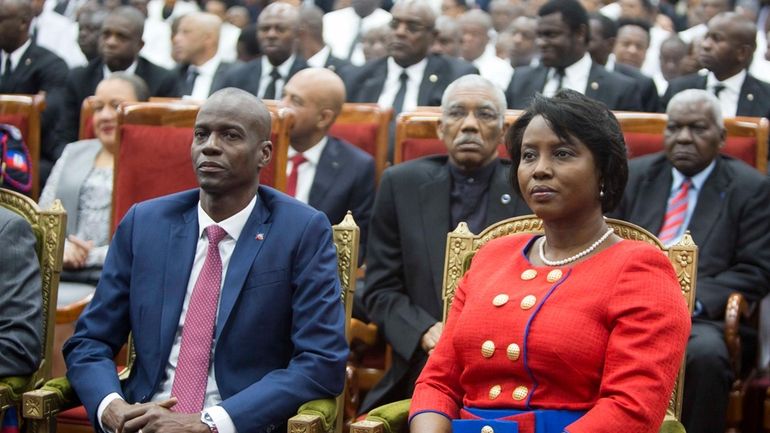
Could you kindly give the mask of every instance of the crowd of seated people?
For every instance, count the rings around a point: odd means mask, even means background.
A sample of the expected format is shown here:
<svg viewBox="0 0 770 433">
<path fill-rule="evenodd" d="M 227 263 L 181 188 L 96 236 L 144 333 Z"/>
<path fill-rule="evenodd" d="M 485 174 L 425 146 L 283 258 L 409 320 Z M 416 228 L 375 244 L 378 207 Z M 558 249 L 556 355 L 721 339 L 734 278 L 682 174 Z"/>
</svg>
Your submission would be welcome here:
<svg viewBox="0 0 770 433">
<path fill-rule="evenodd" d="M 561 218 L 585 211 L 595 219 L 569 222 L 576 231 L 600 227 L 602 213 L 638 224 L 671 245 L 689 230 L 700 251 L 697 300 L 691 322 L 660 324 L 671 333 L 666 360 L 686 359 L 683 424 L 690 433 L 724 432 L 733 372 L 723 336 L 726 297 L 737 290 L 754 306 L 770 291 L 770 220 L 766 174 L 719 152 L 727 142 L 722 120 L 735 117 L 770 118 L 770 4 L 765 0 L 615 0 L 0 0 L 0 94 L 44 94 L 45 108 L 40 117 L 39 204 L 46 209 L 59 199 L 68 215 L 59 298 L 64 303 L 96 293 L 65 350 L 70 377 L 95 426 L 130 431 L 175 422 L 225 431 L 271 430 L 303 401 L 336 395 L 342 388 L 344 349 L 341 311 L 329 302 L 335 289 L 328 225 L 339 223 L 350 210 L 361 230 L 359 261 L 366 266 L 356 298 L 356 316 L 375 324 L 391 351 L 389 371 L 361 402 L 360 413 L 416 394 L 412 431 L 451 431 L 444 419 L 469 418 L 479 408 L 522 410 L 517 399 L 495 400 L 473 380 L 474 360 L 467 377 L 444 371 L 445 366 L 477 355 L 478 348 L 456 346 L 480 336 L 454 326 L 465 308 L 476 309 L 472 296 L 455 306 L 444 328 L 442 289 L 446 234 L 464 220 L 474 234 L 502 219 L 535 213 L 544 221 L 546 236 L 521 243 L 517 259 L 548 267 L 542 256 L 565 258 L 596 242 L 599 236 L 561 237 Z M 154 98 L 201 106 L 190 149 L 201 191 L 132 209 L 121 223 L 111 221 L 119 104 Z M 331 130 L 347 103 L 374 104 L 392 111 L 385 154 L 389 165 L 395 161 L 398 116 L 426 106 L 438 110 L 437 137 L 447 152 L 394 165 L 380 174 L 375 157 Z M 563 117 L 583 109 L 667 113 L 663 153 L 630 160 L 627 186 L 596 161 L 606 157 Z M 526 196 L 524 168 L 542 143 L 526 144 L 535 130 L 539 140 L 569 144 L 553 164 L 580 157 L 593 161 L 586 169 L 598 177 L 595 201 L 578 210 L 565 201 L 557 213 L 537 197 Z M 583 405 L 538 396 L 524 401 L 539 409 L 575 408 L 574 433 L 612 427 L 592 420 L 615 415 L 615 407 L 591 412 L 603 403 L 603 386 L 637 386 L 596 377 L 582 384 Z M 266 106 L 292 112 L 283 195 L 250 182 L 247 173 L 256 174 L 273 158 Z M 110 361 L 132 331 L 138 348 L 153 355 L 143 360 L 122 392 Z M 196 305 L 199 276 L 218 247 L 221 254 L 215 287 L 213 312 Z M 246 237 L 270 247 L 272 234 L 284 243 L 273 257 L 241 262 Z M 655 412 L 633 419 L 651 432 L 662 417 L 663 402 L 643 393 L 623 397 L 646 399 Z M 198 310 L 215 334 L 185 333 L 186 313 Z M 151 242 L 166 242 L 178 212 L 188 241 L 155 249 Z M 166 287 L 173 278 L 175 307 L 166 311 L 162 292 L 146 294 L 147 284 Z M 278 404 L 276 396 L 286 388 L 285 373 L 306 391 Z M 26 375 L 31 362 L 0 354 L 0 372 L 9 364 Z M 261 326 L 260 342 L 246 351 L 227 338 L 245 338 Z M 527 123 L 517 123 L 505 139 L 509 110 L 525 110 Z M 627 243 L 610 235 L 592 254 L 621 249 Z M 677 363 L 655 370 L 668 393 Z M 221 223 L 224 238 L 202 229 L 190 229 L 201 221 Z M 5 319 L 17 311 L 0 302 L 0 343 L 5 339 Z M 286 341 L 261 363 L 249 362 L 281 338 Z M 187 351 L 194 339 L 214 341 L 205 353 Z M 558 168 L 528 174 L 533 179 L 560 177 Z M 184 269 L 162 255 L 189 255 Z M 188 360 L 182 377 L 194 377 L 208 363 L 192 384 L 174 378 Z M 79 118 L 84 101 L 94 109 L 92 119 Z M 753 357 L 754 335 L 746 334 L 746 356 Z M 669 221 L 673 205 L 678 203 L 681 221 Z M 228 269 L 239 271 L 243 281 L 230 283 Z M 594 352 L 614 343 L 608 338 L 591 347 Z M 667 274 L 654 276 L 671 292 Z M 679 306 L 673 304 L 669 320 L 678 320 Z M 603 111 L 593 121 L 615 121 Z M 604 194 L 619 194 L 608 208 Z M 316 289 L 319 299 L 301 298 Z M 264 379 L 270 393 L 257 390 Z M 176 398 L 188 391 L 196 400 Z M 499 151 L 506 140 L 511 155 Z M 291 287 L 294 298 L 278 292 Z M 87 384 L 95 373 L 100 383 Z"/>
</svg>

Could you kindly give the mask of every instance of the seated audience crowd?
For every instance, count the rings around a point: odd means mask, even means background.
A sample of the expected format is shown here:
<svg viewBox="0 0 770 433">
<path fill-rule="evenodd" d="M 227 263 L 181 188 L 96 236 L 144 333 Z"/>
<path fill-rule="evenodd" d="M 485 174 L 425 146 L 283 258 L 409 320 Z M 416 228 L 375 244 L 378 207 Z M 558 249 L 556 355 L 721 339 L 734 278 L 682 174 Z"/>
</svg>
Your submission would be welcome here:
<svg viewBox="0 0 770 433">
<path fill-rule="evenodd" d="M 3 107 L 5 95 L 42 95 L 40 121 L 15 123 L 27 144 L 35 143 L 32 197 L 45 209 L 61 203 L 67 214 L 58 305 L 93 296 L 63 348 L 67 374 L 94 427 L 109 431 L 274 432 L 306 401 L 334 397 L 345 389 L 346 331 L 331 228 L 350 211 L 361 231 L 355 317 L 372 323 L 388 348 L 389 369 L 360 401 L 359 414 L 413 396 L 408 425 L 413 433 L 487 431 L 488 423 L 521 433 L 659 431 L 682 359 L 685 365 L 682 423 L 688 433 L 726 432 L 729 394 L 736 378 L 725 336 L 725 304 L 733 291 L 743 295 L 751 312 L 770 291 L 770 181 L 754 167 L 722 153 L 727 142 L 725 119 L 770 117 L 770 0 L 759 0 L 0 0 L 0 123 L 13 123 Z M 135 204 L 121 221 L 113 221 L 113 182 L 118 170 L 121 104 L 153 101 L 198 106 L 189 152 L 199 188 Z M 20 217 L 0 206 L 0 378 L 31 374 L 40 362 L 41 286 L 34 236 Z M 474 235 L 502 219 L 531 214 L 541 218 L 544 234 L 505 237 L 482 248 L 459 286 L 445 324 L 442 293 L 448 233 L 464 221 Z M 670 263 L 651 249 L 613 234 L 603 216 L 634 222 L 671 246 L 690 234 L 699 251 L 695 306 L 689 315 Z M 381 157 L 335 133 L 334 124 L 355 103 L 391 110 Z M 616 112 L 666 113 L 660 153 L 630 158 Z M 441 153 L 401 162 L 396 135 L 400 117 L 417 110 L 434 120 Z M 130 336 L 137 354 L 128 380 L 120 382 L 114 360 Z M 270 115 L 290 111 L 288 150 L 277 147 Z M 285 164 L 285 187 L 260 186 L 259 172 L 274 170 L 276 160 Z M 742 329 L 744 361 L 753 362 L 758 347 L 755 329 Z M 2 142 L 0 176 L 28 160 L 7 150 Z M 0 411 L 0 433 L 19 424 L 14 410 Z M 531 306 L 510 301 L 531 294 Z"/>
</svg>

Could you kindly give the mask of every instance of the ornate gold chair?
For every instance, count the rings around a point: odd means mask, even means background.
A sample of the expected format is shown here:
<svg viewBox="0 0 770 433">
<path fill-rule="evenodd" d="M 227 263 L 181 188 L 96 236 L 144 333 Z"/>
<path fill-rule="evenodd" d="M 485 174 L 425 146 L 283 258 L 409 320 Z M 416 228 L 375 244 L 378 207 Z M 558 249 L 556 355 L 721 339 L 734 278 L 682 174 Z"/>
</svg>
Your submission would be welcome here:
<svg viewBox="0 0 770 433">
<path fill-rule="evenodd" d="M 51 377 L 51 359 L 53 343 L 53 330 L 60 273 L 62 269 L 62 260 L 66 223 L 66 212 L 57 199 L 49 210 L 41 210 L 32 199 L 12 191 L 0 188 L 0 205 L 20 215 L 29 222 L 37 240 L 36 251 L 40 263 L 43 316 L 42 331 L 41 360 L 38 370 L 30 376 L 0 377 L 0 421 L 8 407 L 20 406 L 22 393 L 40 386 Z"/>
<path fill-rule="evenodd" d="M 78 398 L 66 378 L 62 377 L 48 381 L 41 389 L 25 393 L 23 397 L 23 415 L 28 424 L 28 433 L 56 432 L 56 414 L 80 405 Z M 333 236 L 338 258 L 338 272 L 341 288 L 341 300 L 345 306 L 346 324 L 346 335 L 349 335 L 349 325 L 352 314 L 352 301 L 355 289 L 355 277 L 358 265 L 359 229 L 349 211 L 343 221 L 333 227 Z M 308 402 L 299 408 L 298 414 L 289 420 L 289 432 L 342 432 L 344 392 L 335 399 L 325 399 Z M 135 354 L 129 338 L 126 366 L 119 374 L 121 380 L 128 378 Z M 59 252 L 59 263 L 62 258 Z"/>
<path fill-rule="evenodd" d="M 492 239 L 513 234 L 534 233 L 542 233 L 542 221 L 533 215 L 503 220 L 488 227 L 478 235 L 471 234 L 466 223 L 460 223 L 456 229 L 448 234 L 444 268 L 443 289 L 444 308 L 443 319 L 446 320 L 457 285 L 464 274 L 469 269 L 471 261 L 477 250 Z M 646 242 L 658 248 L 668 256 L 675 270 L 684 296 L 691 313 L 695 299 L 695 287 L 697 268 L 697 249 L 688 232 L 679 243 L 668 248 L 664 247 L 653 234 L 638 226 L 621 220 L 607 219 L 608 223 L 621 238 Z M 355 423 L 351 426 L 351 433 L 397 433 L 408 429 L 407 422 L 410 400 L 403 400 L 382 406 L 373 410 L 367 415 L 366 420 Z M 683 361 L 669 404 L 666 417 L 660 431 L 662 433 L 684 433 L 684 428 L 679 422 L 682 406 L 684 367 Z"/>
</svg>

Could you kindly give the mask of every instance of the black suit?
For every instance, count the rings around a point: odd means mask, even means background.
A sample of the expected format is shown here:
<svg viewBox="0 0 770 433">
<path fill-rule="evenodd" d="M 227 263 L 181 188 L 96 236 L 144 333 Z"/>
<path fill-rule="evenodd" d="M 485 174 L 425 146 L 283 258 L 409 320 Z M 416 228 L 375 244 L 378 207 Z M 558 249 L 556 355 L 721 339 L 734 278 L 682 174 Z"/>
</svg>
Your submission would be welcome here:
<svg viewBox="0 0 770 433">
<path fill-rule="evenodd" d="M 610 110 L 637 111 L 642 111 L 643 108 L 639 86 L 635 80 L 615 72 L 610 72 L 600 65 L 592 62 L 587 85 L 584 94 L 589 97 L 604 103 Z M 516 69 L 506 92 L 506 96 L 509 108 L 518 109 L 526 109 L 535 93 L 541 93 L 547 81 L 549 67 L 542 65 L 534 67 L 523 66 Z"/>
<path fill-rule="evenodd" d="M 770 84 L 763 81 L 759 80 L 748 73 L 741 88 L 739 97 L 736 115 L 739 116 L 762 117 L 770 117 Z M 665 111 L 668 103 L 673 96 L 680 91 L 693 88 L 706 90 L 707 80 L 707 76 L 696 73 L 677 78 L 671 81 L 666 91 L 661 100 L 661 111 Z"/>
<path fill-rule="evenodd" d="M 208 95 L 210 95 L 217 89 L 221 89 L 226 74 L 234 65 L 233 63 L 225 62 L 220 62 L 213 76 L 211 85 L 209 89 Z M 183 65 L 178 65 L 173 71 L 175 74 L 180 85 L 186 81 L 189 64 L 185 64 Z"/>
<path fill-rule="evenodd" d="M 375 193 L 375 167 L 374 160 L 369 154 L 345 141 L 329 136 L 327 143 L 320 157 L 309 195 L 309 205 L 324 213 L 332 224 L 339 224 L 350 209 L 354 218 L 360 229 L 360 243 L 359 258 L 362 263 L 365 250 L 370 216 Z"/>
<path fill-rule="evenodd" d="M 258 58 L 249 62 L 233 66 L 225 75 L 219 87 L 212 86 L 212 92 L 227 87 L 235 87 L 246 91 L 254 95 L 259 96 L 259 91 L 262 72 L 261 66 L 262 58 Z M 290 68 L 288 77 L 282 77 L 284 84 L 297 72 L 308 67 L 304 59 L 297 55 Z"/>
<path fill-rule="evenodd" d="M 41 155 L 40 168 L 41 180 L 44 181 L 57 157 L 54 150 L 56 146 L 53 131 L 58 115 L 57 109 L 60 104 L 68 73 L 68 68 L 65 62 L 49 50 L 38 46 L 33 41 L 23 54 L 8 80 L 0 80 L 0 94 L 36 94 L 44 91 L 46 95 L 46 108 L 42 114 L 41 123 Z"/>
<path fill-rule="evenodd" d="M 351 75 L 355 69 L 354 65 L 348 61 L 340 58 L 335 57 L 330 54 L 325 62 L 324 67 L 334 72 L 343 79 L 343 82 L 347 80 L 347 77 Z"/>
<path fill-rule="evenodd" d="M 72 69 L 69 74 L 63 97 L 61 115 L 56 131 L 57 153 L 54 157 L 58 158 L 65 145 L 78 139 L 79 121 L 79 116 L 82 104 L 85 98 L 94 94 L 97 86 L 104 77 L 103 73 L 104 64 L 100 57 L 89 61 L 88 65 Z M 172 72 L 156 65 L 139 56 L 138 60 L 135 75 L 143 79 L 148 86 L 151 96 L 162 97 L 179 97 L 178 79 Z"/>
<path fill-rule="evenodd" d="M 641 99 L 643 107 L 643 111 L 648 112 L 657 112 L 660 105 L 660 97 L 657 88 L 653 79 L 644 74 L 638 69 L 632 66 L 616 63 L 614 67 L 614 71 L 623 75 L 634 79 L 639 86 Z"/>
<path fill-rule="evenodd" d="M 469 74 L 477 74 L 478 70 L 470 64 L 458 59 L 454 59 L 441 55 L 430 55 L 419 87 L 417 106 L 439 106 L 445 89 L 448 85 L 461 76 Z M 347 98 L 349 102 L 377 102 L 383 90 L 388 71 L 387 57 L 368 62 L 351 75 L 346 82 L 347 92 Z"/>
<path fill-rule="evenodd" d="M 685 385 L 684 422 L 688 433 L 724 431 L 727 397 L 732 380 L 729 359 L 722 335 L 722 329 L 726 300 L 731 292 L 740 291 L 752 304 L 767 293 L 770 286 L 770 231 L 767 226 L 770 219 L 770 181 L 751 167 L 740 161 L 720 155 L 713 170 L 699 192 L 697 204 L 688 227 L 699 250 L 696 297 L 703 307 L 704 314 L 693 319 L 692 335 L 688 345 Z M 663 153 L 634 158 L 629 165 L 629 181 L 621 204 L 614 216 L 637 224 L 657 235 L 662 225 L 671 189 L 672 167 Z"/>
<path fill-rule="evenodd" d="M 420 345 L 421 336 L 437 322 L 441 321 L 443 308 L 441 287 L 443 275 L 446 240 L 447 233 L 451 230 L 450 202 L 451 180 L 447 156 L 432 156 L 392 166 L 384 172 L 372 212 L 367 259 L 366 287 L 363 293 L 363 300 L 369 316 L 377 325 L 393 349 L 393 363 L 383 379 L 368 393 L 361 409 L 366 411 L 378 404 L 410 397 L 415 381 L 427 358 Z M 510 161 L 497 160 L 490 182 L 485 226 L 506 218 L 532 213 L 512 190 L 509 181 Z"/>
</svg>

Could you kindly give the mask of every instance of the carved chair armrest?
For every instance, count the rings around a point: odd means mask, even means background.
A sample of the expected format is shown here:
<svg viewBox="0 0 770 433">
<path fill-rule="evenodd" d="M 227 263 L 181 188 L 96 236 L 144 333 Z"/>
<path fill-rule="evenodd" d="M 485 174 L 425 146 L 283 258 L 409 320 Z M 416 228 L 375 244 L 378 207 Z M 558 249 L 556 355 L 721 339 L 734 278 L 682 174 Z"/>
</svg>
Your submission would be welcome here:
<svg viewBox="0 0 770 433">
<path fill-rule="evenodd" d="M 350 341 L 359 341 L 369 347 L 374 346 L 378 340 L 378 328 L 376 324 L 372 323 L 367 323 L 355 318 L 351 318 L 350 335 Z"/>
<path fill-rule="evenodd" d="M 0 378 L 0 412 L 21 401 L 22 394 L 32 387 L 32 376 L 9 376 Z"/>
<path fill-rule="evenodd" d="M 357 422 L 351 425 L 351 433 L 399 433 L 406 430 L 409 413 L 409 408 L 411 403 L 411 399 L 407 399 L 380 406 L 370 411 L 366 416 L 366 420 Z"/>
<path fill-rule="evenodd" d="M 23 398 L 23 416 L 27 419 L 41 421 L 50 421 L 54 420 L 57 413 L 79 406 L 81 404 L 73 388 L 65 377 L 59 377 L 50 380 L 44 384 L 42 388 L 24 393 Z"/>
<path fill-rule="evenodd" d="M 288 420 L 288 432 L 333 432 L 336 424 L 337 404 L 336 399 L 328 399 L 320 399 L 311 401 L 304 404 L 299 408 L 297 414 Z"/>
<path fill-rule="evenodd" d="M 726 304 L 725 317 L 724 339 L 730 356 L 731 365 L 736 378 L 741 378 L 742 351 L 740 332 L 741 319 L 748 319 L 750 315 L 750 309 L 748 304 L 742 294 L 735 292 L 730 295 Z"/>
</svg>

